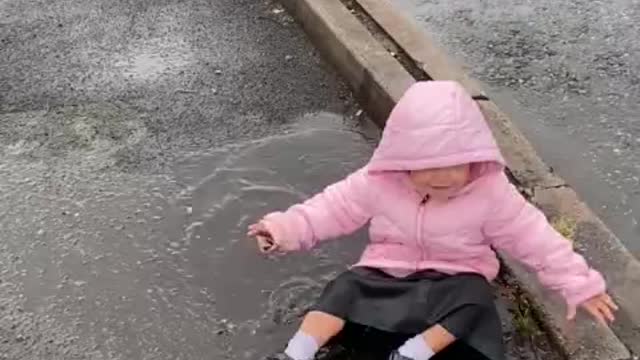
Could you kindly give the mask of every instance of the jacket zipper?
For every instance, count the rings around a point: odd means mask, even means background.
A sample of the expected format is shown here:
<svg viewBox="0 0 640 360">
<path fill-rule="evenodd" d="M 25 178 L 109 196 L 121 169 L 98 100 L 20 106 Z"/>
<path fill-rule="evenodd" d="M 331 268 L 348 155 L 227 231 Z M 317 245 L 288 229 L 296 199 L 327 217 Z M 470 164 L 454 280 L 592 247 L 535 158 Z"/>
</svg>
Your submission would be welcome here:
<svg viewBox="0 0 640 360">
<path fill-rule="evenodd" d="M 420 259 L 417 263 L 415 267 L 416 267 L 416 271 L 419 271 L 420 264 L 424 261 L 426 256 L 425 251 L 426 253 L 425 247 L 422 240 L 423 228 L 422 230 L 423 224 L 423 216 L 426 205 L 429 200 L 429 196 L 427 194 L 421 201 L 418 208 L 417 230 L 416 235 L 417 246 L 420 251 Z"/>
</svg>

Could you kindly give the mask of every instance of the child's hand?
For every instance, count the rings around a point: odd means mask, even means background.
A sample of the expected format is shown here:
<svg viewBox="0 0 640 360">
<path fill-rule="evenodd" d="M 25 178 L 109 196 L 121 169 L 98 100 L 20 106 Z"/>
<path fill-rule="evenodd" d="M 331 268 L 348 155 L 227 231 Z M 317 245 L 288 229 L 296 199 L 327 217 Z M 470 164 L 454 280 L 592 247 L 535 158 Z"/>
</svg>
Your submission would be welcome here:
<svg viewBox="0 0 640 360">
<path fill-rule="evenodd" d="M 279 245 L 275 242 L 273 237 L 264 223 L 260 221 L 259 223 L 253 224 L 248 227 L 248 236 L 256 238 L 259 248 L 261 252 L 266 254 L 271 253 L 279 249 Z"/>
<path fill-rule="evenodd" d="M 588 300 L 581 304 L 580 306 L 594 317 L 597 321 L 606 326 L 615 320 L 614 314 L 613 313 L 618 310 L 618 306 L 614 302 L 608 294 L 604 293 Z M 573 320 L 576 314 L 576 310 L 574 306 L 568 310 L 568 319 Z"/>
</svg>

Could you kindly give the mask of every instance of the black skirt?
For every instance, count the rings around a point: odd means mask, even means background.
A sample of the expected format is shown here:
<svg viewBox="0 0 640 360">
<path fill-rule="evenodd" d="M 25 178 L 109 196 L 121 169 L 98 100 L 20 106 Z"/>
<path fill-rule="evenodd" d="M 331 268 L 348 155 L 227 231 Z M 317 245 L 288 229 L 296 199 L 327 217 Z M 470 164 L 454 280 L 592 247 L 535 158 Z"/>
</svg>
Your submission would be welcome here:
<svg viewBox="0 0 640 360">
<path fill-rule="evenodd" d="M 423 271 L 404 278 L 395 278 L 377 269 L 360 267 L 356 267 L 342 274 L 328 284 L 317 303 L 312 309 L 330 314 L 350 322 L 387 332 L 414 335 L 422 332 L 434 325 L 438 324 L 442 326 L 459 340 L 465 343 L 490 360 L 505 360 L 505 355 L 500 318 L 494 303 L 492 288 L 485 278 L 476 274 L 448 275 L 433 271 Z"/>
</svg>

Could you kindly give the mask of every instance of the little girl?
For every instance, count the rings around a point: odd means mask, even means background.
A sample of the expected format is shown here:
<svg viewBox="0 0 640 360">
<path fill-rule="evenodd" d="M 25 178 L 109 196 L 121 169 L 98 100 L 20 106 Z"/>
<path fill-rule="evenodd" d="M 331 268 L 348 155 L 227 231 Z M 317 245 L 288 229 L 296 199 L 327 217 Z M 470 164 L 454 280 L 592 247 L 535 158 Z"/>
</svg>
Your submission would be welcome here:
<svg viewBox="0 0 640 360">
<path fill-rule="evenodd" d="M 490 284 L 500 269 L 495 249 L 517 258 L 538 275 L 539 280 L 548 288 L 562 294 L 568 305 L 568 319 L 574 318 L 576 306 L 581 306 L 603 324 L 614 320 L 613 313 L 617 308 L 605 291 L 605 283 L 601 275 L 589 267 L 581 256 L 573 252 L 571 243 L 554 230 L 540 211 L 526 201 L 510 183 L 504 172 L 505 162 L 478 106 L 458 83 L 445 81 L 418 82 L 409 89 L 391 113 L 379 145 L 367 165 L 304 203 L 293 206 L 289 210 L 270 214 L 249 228 L 249 236 L 256 237 L 263 252 L 288 252 L 312 248 L 320 241 L 351 233 L 370 222 L 370 241 L 359 263 L 330 283 L 314 308 L 305 317 L 300 328 L 278 359 L 311 360 L 319 349 L 342 330 L 347 321 L 389 332 L 411 334 L 411 338 L 389 356 L 395 360 L 427 360 L 457 340 L 464 342 L 491 360 L 505 360 L 500 319 L 494 305 Z"/>
</svg>

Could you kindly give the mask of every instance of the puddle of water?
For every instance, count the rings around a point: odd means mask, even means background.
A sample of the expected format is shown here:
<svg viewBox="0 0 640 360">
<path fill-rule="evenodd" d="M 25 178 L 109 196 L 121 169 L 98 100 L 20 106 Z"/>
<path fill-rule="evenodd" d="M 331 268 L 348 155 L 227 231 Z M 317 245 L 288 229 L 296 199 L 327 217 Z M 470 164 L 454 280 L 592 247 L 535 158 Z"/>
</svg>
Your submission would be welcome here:
<svg viewBox="0 0 640 360">
<path fill-rule="evenodd" d="M 6 345 L 11 353 L 50 354 L 93 354 L 91 358 L 128 359 L 225 358 L 254 359 L 281 346 L 291 334 L 298 316 L 315 299 L 325 282 L 358 256 L 364 239 L 363 234 L 327 245 L 310 253 L 268 259 L 259 255 L 253 243 L 245 238 L 246 225 L 267 212 L 286 207 L 318 191 L 364 164 L 369 156 L 372 144 L 359 133 L 344 129 L 341 117 L 320 114 L 303 118 L 288 134 L 265 138 L 188 156 L 176 164 L 172 175 L 144 176 L 137 174 L 93 172 L 73 161 L 59 161 L 55 168 L 36 160 L 26 161 L 19 156 L 0 160 L 0 189 L 4 189 L 0 214 L 3 242 L 0 247 L 0 272 L 5 286 L 0 289 L 0 295 L 8 304 L 0 314 L 14 330 L 17 340 Z M 330 125 L 323 129 L 316 129 L 317 121 Z M 34 330 L 42 336 L 31 334 L 28 341 L 21 340 Z"/>
<path fill-rule="evenodd" d="M 358 134 L 333 130 L 300 130 L 287 135 L 267 138 L 240 146 L 233 146 L 207 155 L 194 155 L 178 165 L 179 180 L 187 185 L 175 205 L 176 213 L 182 209 L 183 216 L 175 216 L 185 229 L 173 244 L 188 272 L 193 275 L 193 283 L 216 295 L 216 309 L 233 333 L 229 340 L 232 348 L 253 350 L 237 358 L 251 359 L 261 353 L 273 350 L 285 342 L 298 318 L 319 294 L 325 283 L 359 255 L 364 238 L 362 233 L 349 239 L 344 239 L 309 253 L 267 259 L 258 254 L 254 243 L 244 236 L 250 222 L 271 211 L 285 208 L 306 198 L 364 164 L 368 158 L 372 147 Z"/>
</svg>

